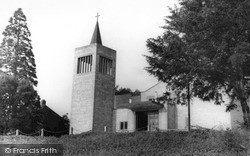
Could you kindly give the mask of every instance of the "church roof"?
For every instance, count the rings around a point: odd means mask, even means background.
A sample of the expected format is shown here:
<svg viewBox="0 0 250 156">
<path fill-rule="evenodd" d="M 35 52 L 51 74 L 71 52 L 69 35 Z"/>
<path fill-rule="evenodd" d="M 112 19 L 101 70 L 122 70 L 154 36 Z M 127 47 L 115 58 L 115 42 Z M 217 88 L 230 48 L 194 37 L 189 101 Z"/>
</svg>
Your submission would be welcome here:
<svg viewBox="0 0 250 156">
<path fill-rule="evenodd" d="M 96 24 L 92 37 L 90 44 L 92 44 L 96 43 L 102 45 L 102 42 L 99 28 L 98 19 L 96 23 Z"/>
<path fill-rule="evenodd" d="M 163 108 L 163 104 L 158 103 L 153 101 L 142 101 L 144 102 L 139 102 L 129 103 L 119 104 L 119 106 L 117 106 L 117 110 L 118 109 L 126 108 L 129 109 L 133 111 L 153 111 L 158 110 L 162 108 Z"/>
</svg>

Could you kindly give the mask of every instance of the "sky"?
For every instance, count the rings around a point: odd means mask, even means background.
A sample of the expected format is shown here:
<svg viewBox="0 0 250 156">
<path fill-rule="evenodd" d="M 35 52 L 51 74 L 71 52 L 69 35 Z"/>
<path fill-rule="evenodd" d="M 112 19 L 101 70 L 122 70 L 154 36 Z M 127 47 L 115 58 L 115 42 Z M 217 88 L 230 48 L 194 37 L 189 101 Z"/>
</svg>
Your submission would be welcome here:
<svg viewBox="0 0 250 156">
<path fill-rule="evenodd" d="M 38 86 L 37 89 L 41 98 L 46 100 L 48 106 L 60 115 L 70 113 L 73 73 L 73 63 L 75 48 L 87 45 L 89 45 L 95 25 L 97 12 L 100 14 L 99 23 L 102 40 L 103 45 L 111 48 L 117 51 L 116 78 L 116 85 L 123 87 L 144 91 L 157 83 L 157 79 L 147 73 L 144 69 L 148 65 L 143 55 L 149 55 L 146 45 L 147 38 L 154 38 L 163 34 L 164 30 L 160 27 L 165 24 L 164 19 L 166 16 L 170 15 L 168 7 L 173 7 L 179 0 L 6 0 L 1 2 L 0 9 L 0 32 L 3 32 L 8 23 L 9 19 L 18 8 L 22 8 L 27 18 L 28 27 L 31 33 L 31 39 L 37 67 Z M 228 123 L 228 114 L 223 114 L 224 107 L 215 110 L 220 114 L 222 113 L 226 123 Z M 4 36 L 0 34 L 0 42 Z M 201 107 L 194 107 L 195 110 Z M 215 109 L 212 105 L 210 109 Z"/>
</svg>

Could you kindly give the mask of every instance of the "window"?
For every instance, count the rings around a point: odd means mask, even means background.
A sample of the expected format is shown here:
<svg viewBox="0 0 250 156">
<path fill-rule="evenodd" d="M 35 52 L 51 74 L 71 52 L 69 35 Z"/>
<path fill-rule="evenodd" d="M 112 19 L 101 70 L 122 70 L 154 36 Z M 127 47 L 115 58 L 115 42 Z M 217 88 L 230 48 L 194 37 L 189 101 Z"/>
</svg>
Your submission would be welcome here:
<svg viewBox="0 0 250 156">
<path fill-rule="evenodd" d="M 132 99 L 129 99 L 129 103 L 132 103 Z"/>
<path fill-rule="evenodd" d="M 90 56 L 86 56 L 78 58 L 77 67 L 77 74 L 91 72 L 92 70 L 92 55 L 88 55 Z"/>
<path fill-rule="evenodd" d="M 99 72 L 102 73 L 109 75 L 112 75 L 112 60 L 104 57 L 102 56 L 100 56 L 99 59 Z"/>
<path fill-rule="evenodd" d="M 125 122 L 120 122 L 120 129 L 123 130 L 127 130 L 128 128 L 128 122 L 127 121 Z"/>
</svg>

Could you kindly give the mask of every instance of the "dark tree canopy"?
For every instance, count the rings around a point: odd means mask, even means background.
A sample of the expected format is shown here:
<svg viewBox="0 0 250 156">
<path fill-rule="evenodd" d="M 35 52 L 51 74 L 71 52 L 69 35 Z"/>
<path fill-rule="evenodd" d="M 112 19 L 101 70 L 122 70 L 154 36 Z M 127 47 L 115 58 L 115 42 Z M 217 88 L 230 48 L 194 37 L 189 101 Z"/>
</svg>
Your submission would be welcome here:
<svg viewBox="0 0 250 156">
<path fill-rule="evenodd" d="M 23 12 L 21 8 L 19 8 L 9 20 L 9 24 L 5 29 L 3 33 L 4 37 L 0 48 L 0 59 L 1 71 L 18 77 L 20 79 L 25 79 L 29 80 L 35 87 L 37 85 L 36 66 L 30 38 L 30 32 L 27 26 L 26 19 L 26 17 Z"/>
<path fill-rule="evenodd" d="M 66 130 L 69 130 L 70 126 L 70 120 L 68 116 L 68 113 L 67 113 L 62 116 L 64 123 L 63 122 L 64 126 L 65 128 L 66 126 Z M 68 132 L 67 133 L 68 135 Z"/>
<path fill-rule="evenodd" d="M 0 125 L 2 128 L 2 132 L 0 133 L 5 133 L 14 130 L 18 129 L 24 132 L 34 132 L 34 128 L 35 129 L 39 127 L 40 118 L 39 113 L 39 101 L 40 99 L 37 93 L 32 86 L 29 81 L 25 80 L 18 80 L 16 77 L 3 74 L 0 77 L 0 119 L 1 123 Z"/>
<path fill-rule="evenodd" d="M 235 105 L 235 100 L 241 101 L 240 102 L 244 116 L 244 121 L 246 125 L 250 126 L 250 119 L 249 108 L 246 101 L 249 96 L 246 86 L 248 82 L 245 78 L 250 75 L 250 16 L 250 0 L 180 0 L 180 8 L 171 9 L 171 15 L 166 17 L 166 25 L 162 27 L 165 29 L 165 33 L 156 39 L 152 38 L 147 40 L 147 46 L 151 55 L 146 57 L 147 61 L 149 65 L 146 69 L 149 73 L 155 76 L 160 80 L 167 83 L 175 89 L 184 90 L 191 84 L 192 88 L 191 91 L 192 95 L 202 98 L 204 100 L 214 100 L 216 104 L 221 104 L 225 93 L 231 100 L 227 110 L 233 109 Z"/>
<path fill-rule="evenodd" d="M 115 95 L 132 94 L 130 95 L 135 96 L 139 96 L 141 92 L 137 89 L 134 91 L 133 92 L 130 88 L 126 88 L 120 87 L 117 85 L 115 88 Z"/>
<path fill-rule="evenodd" d="M 39 126 L 40 121 L 39 104 L 40 98 L 37 92 L 34 88 L 37 84 L 36 68 L 34 56 L 32 50 L 31 40 L 29 39 L 30 33 L 26 21 L 26 17 L 23 12 L 22 9 L 18 9 L 10 19 L 9 23 L 2 34 L 4 37 L 0 49 L 0 114 L 1 126 L 4 133 L 14 130 L 18 129 L 24 132 L 34 132 Z"/>
</svg>

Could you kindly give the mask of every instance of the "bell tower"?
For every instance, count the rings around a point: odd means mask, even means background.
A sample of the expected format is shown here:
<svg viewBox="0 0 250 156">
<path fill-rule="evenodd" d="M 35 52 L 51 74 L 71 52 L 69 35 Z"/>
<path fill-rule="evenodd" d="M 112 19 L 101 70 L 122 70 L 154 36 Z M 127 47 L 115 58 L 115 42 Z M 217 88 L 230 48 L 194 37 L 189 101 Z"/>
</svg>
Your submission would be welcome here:
<svg viewBox="0 0 250 156">
<path fill-rule="evenodd" d="M 112 131 L 112 110 L 114 105 L 115 83 L 116 59 L 116 51 L 107 47 L 103 46 L 102 43 L 98 20 L 98 13 L 97 15 L 97 20 L 90 44 L 86 46 L 80 47 L 75 49 L 74 66 L 73 80 L 72 97 L 71 108 L 70 131 L 71 134 L 78 134 L 84 132 L 91 131 Z"/>
</svg>

